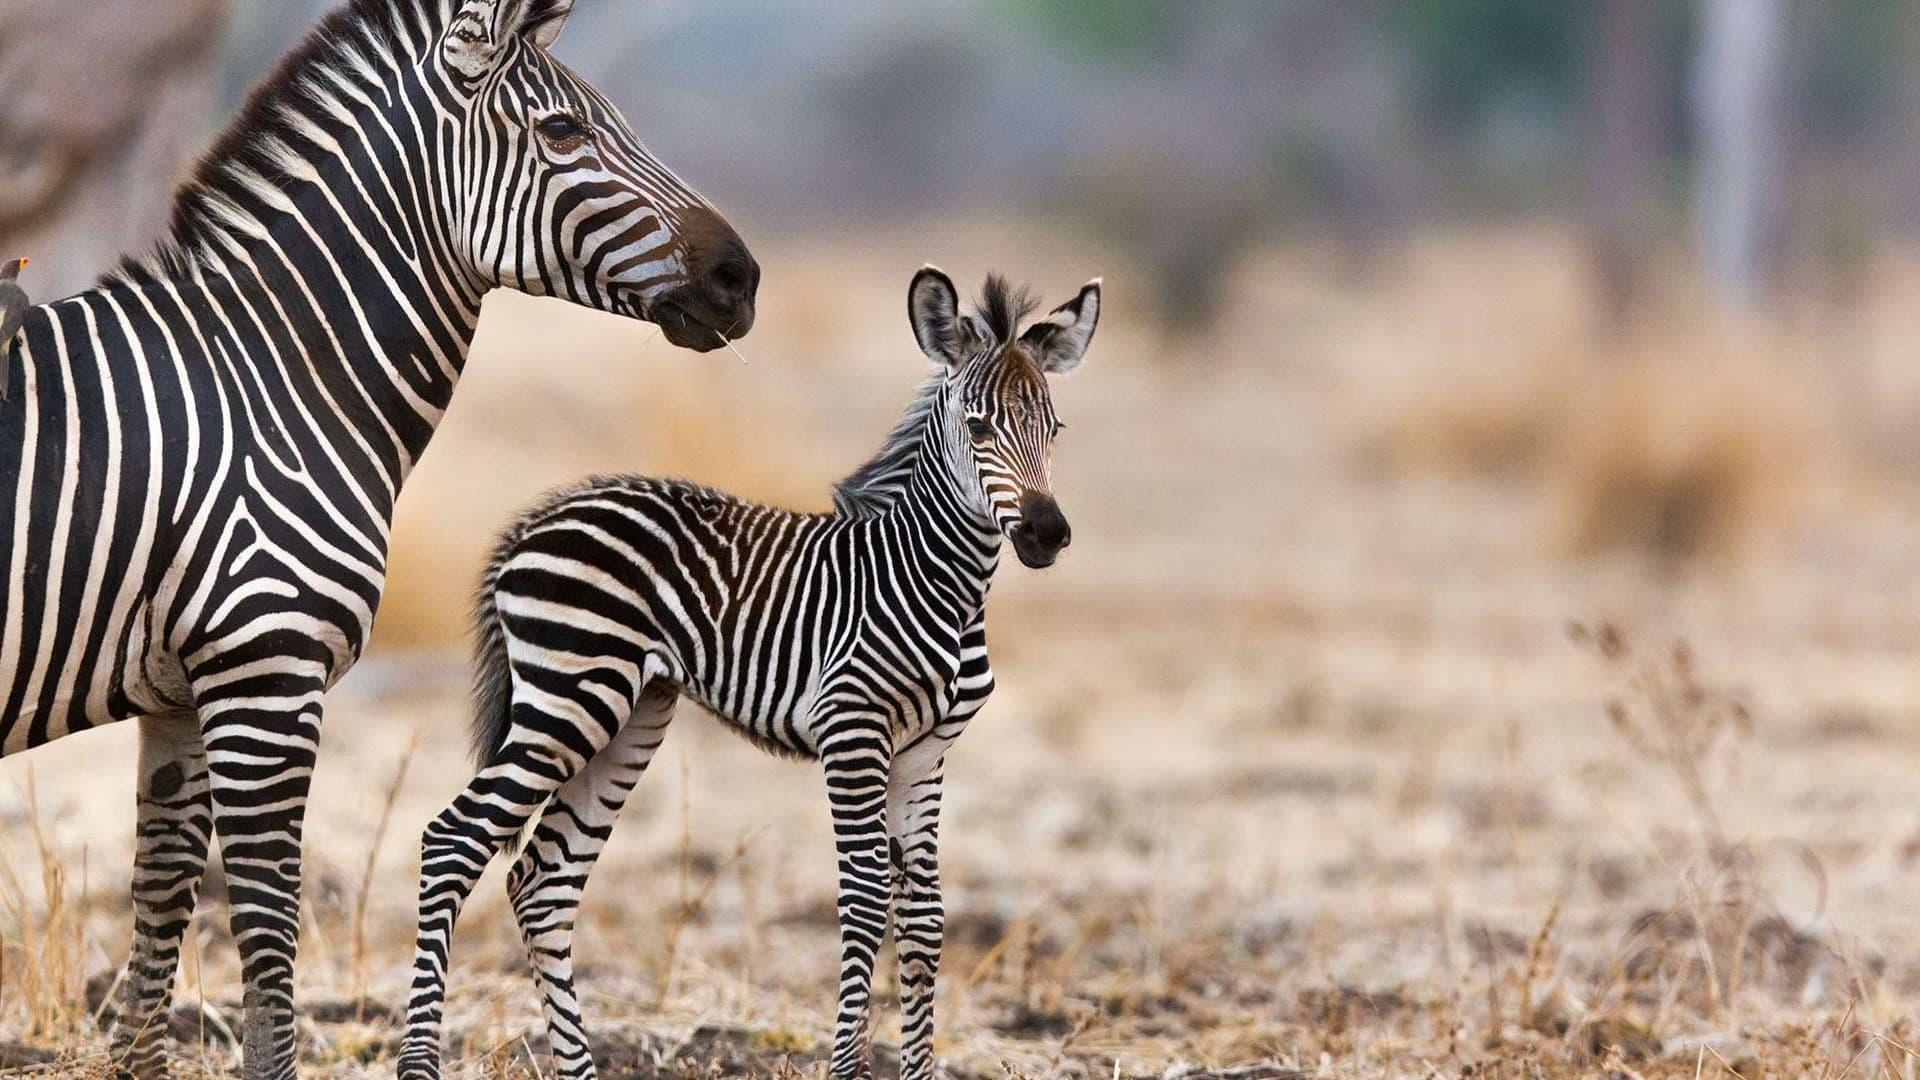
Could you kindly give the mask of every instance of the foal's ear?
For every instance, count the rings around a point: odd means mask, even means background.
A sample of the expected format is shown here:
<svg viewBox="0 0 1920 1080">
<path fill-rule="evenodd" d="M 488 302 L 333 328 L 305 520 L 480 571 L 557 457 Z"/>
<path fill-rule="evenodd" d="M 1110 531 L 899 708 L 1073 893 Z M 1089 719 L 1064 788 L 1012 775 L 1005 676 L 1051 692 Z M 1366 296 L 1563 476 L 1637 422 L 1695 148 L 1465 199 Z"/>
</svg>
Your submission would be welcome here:
<svg viewBox="0 0 1920 1080">
<path fill-rule="evenodd" d="M 908 311 L 911 327 L 924 354 L 932 360 L 949 367 L 959 365 L 966 357 L 966 341 L 975 332 L 959 311 L 959 296 L 952 281 L 944 272 L 929 264 L 916 273 L 909 286 Z"/>
<path fill-rule="evenodd" d="M 1042 371 L 1048 374 L 1067 374 L 1079 366 L 1092 339 L 1099 318 L 1102 280 L 1097 277 L 1083 287 L 1074 299 L 1062 305 L 1022 333 L 1020 339 Z"/>
</svg>

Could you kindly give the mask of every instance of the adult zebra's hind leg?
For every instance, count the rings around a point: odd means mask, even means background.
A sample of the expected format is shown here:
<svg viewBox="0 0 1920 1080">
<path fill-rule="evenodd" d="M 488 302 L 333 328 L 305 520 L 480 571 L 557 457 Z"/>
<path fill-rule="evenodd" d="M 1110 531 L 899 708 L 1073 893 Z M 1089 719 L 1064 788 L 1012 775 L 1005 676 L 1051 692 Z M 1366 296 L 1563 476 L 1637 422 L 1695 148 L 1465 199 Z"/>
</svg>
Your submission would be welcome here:
<svg viewBox="0 0 1920 1080">
<path fill-rule="evenodd" d="M 192 714 L 142 718 L 138 769 L 136 849 L 132 881 L 134 932 L 128 962 L 120 985 L 111 1051 L 117 1074 L 144 1079 L 166 1076 L 168 1016 L 182 939 L 190 924 L 207 858 L 212 825 L 209 779 L 199 722 Z"/>
<path fill-rule="evenodd" d="M 490 860 L 519 834 L 529 820 L 608 743 L 632 713 L 637 692 L 614 714 L 606 681 L 620 677 L 603 670 L 591 678 L 587 672 L 541 673 L 542 686 L 533 692 L 515 672 L 512 726 L 503 744 L 455 800 L 428 825 L 422 836 L 418 929 L 413 983 L 398 1073 L 401 1080 L 425 1080 L 441 1076 L 441 1027 L 453 929 L 462 907 Z"/>
<path fill-rule="evenodd" d="M 644 694 L 623 730 L 554 796 L 507 877 L 507 888 L 535 978 L 540 983 L 556 1076 L 579 1080 L 596 1075 L 573 978 L 572 947 L 576 918 L 588 877 L 610 835 L 621 810 L 663 740 L 678 698 L 677 687 L 658 681 Z"/>
</svg>

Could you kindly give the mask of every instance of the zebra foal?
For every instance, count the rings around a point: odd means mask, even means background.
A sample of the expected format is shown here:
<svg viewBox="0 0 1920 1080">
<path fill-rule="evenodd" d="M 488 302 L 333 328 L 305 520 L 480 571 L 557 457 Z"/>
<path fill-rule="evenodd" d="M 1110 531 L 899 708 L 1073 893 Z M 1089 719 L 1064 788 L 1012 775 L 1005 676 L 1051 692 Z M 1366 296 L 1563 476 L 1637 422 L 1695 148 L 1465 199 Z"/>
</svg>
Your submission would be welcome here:
<svg viewBox="0 0 1920 1080">
<path fill-rule="evenodd" d="M 1071 536 L 1050 488 L 1050 451 L 1059 428 L 1046 379 L 1080 364 L 1099 319 L 1099 281 L 1020 333 L 1030 302 L 991 276 L 976 311 L 962 312 L 951 280 L 929 266 L 909 286 L 909 319 L 922 350 L 938 364 L 874 458 L 837 486 L 833 514 L 803 514 L 750 503 L 687 482 L 634 477 L 597 478 L 552 497 L 508 527 L 483 578 L 476 617 L 475 746 L 480 772 L 423 833 L 416 979 L 401 1077 L 438 1075 L 440 1009 L 454 920 L 486 864 L 539 815 L 507 878 L 510 900 L 540 986 L 558 1075 L 577 1078 L 595 1074 L 572 977 L 571 941 L 582 890 L 623 804 L 661 743 L 679 697 L 690 697 L 772 752 L 817 758 L 824 766 L 838 853 L 842 967 L 832 1071 L 838 1077 L 869 1077 L 868 1003 L 877 950 L 892 918 L 901 965 L 904 1077 L 933 1077 L 933 996 L 944 925 L 935 848 L 944 753 L 992 691 L 982 611 L 1005 539 L 1028 567 L 1050 566 Z"/>
</svg>

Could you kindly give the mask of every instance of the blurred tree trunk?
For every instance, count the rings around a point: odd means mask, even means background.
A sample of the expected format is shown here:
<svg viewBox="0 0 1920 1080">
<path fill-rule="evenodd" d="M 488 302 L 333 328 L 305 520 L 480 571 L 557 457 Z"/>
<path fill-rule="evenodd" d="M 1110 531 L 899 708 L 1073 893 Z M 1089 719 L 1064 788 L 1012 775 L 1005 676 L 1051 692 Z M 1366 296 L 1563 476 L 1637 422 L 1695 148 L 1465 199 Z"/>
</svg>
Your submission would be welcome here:
<svg viewBox="0 0 1920 1080">
<path fill-rule="evenodd" d="M 1694 197 L 1695 221 L 1710 283 L 1725 306 L 1738 311 L 1755 311 L 1767 300 L 1781 273 L 1780 243 L 1785 231 L 1787 143 L 1784 122 L 1788 0 L 1703 0 L 1695 81 L 1700 150 Z"/>
<path fill-rule="evenodd" d="M 52 300 L 81 289 L 125 253 L 142 249 L 165 231 L 173 190 L 207 140 L 216 81 L 216 63 L 228 14 L 226 0 L 0 0 L 0 258 L 31 256 L 27 289 L 38 300 Z"/>
<path fill-rule="evenodd" d="M 1329 79 L 1339 90 L 1324 99 L 1325 123 L 1330 159 L 1328 202 L 1350 274 L 1361 281 L 1372 276 L 1386 254 L 1401 243 L 1405 226 L 1405 177 L 1398 173 L 1408 154 L 1396 106 L 1404 99 L 1402 73 L 1388 29 L 1392 0 L 1348 0 L 1329 7 L 1334 19 L 1329 59 L 1333 69 Z"/>
<path fill-rule="evenodd" d="M 1655 9 L 1644 0 L 1599 0 L 1594 9 L 1596 41 L 1586 166 L 1588 238 L 1602 333 L 1613 337 L 1624 329 L 1644 295 L 1656 213 L 1655 167 L 1660 144 L 1659 85 L 1655 60 Z"/>
</svg>

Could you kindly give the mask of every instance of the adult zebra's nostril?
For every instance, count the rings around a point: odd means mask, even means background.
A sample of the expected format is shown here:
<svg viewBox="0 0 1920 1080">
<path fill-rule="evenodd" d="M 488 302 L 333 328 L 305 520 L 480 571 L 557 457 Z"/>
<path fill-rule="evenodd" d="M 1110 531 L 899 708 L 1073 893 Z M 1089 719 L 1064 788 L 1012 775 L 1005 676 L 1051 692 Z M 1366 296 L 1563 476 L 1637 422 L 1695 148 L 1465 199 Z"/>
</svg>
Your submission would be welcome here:
<svg viewBox="0 0 1920 1080">
<path fill-rule="evenodd" d="M 713 328 L 727 331 L 729 337 L 744 337 L 753 325 L 755 302 L 760 275 L 759 267 L 741 244 L 733 243 L 706 264 L 701 280 L 701 291 L 717 316 L 723 321 Z"/>
<path fill-rule="evenodd" d="M 753 283 L 752 268 L 742 259 L 729 259 L 716 266 L 712 273 L 712 279 L 716 287 L 723 291 L 737 295 L 747 292 Z"/>
<path fill-rule="evenodd" d="M 753 326 L 760 269 L 744 242 L 727 222 L 709 210 L 697 209 L 684 216 L 682 228 L 688 282 L 672 300 L 679 309 L 706 328 L 731 340 L 745 337 Z"/>
</svg>

